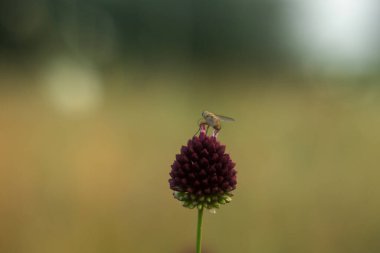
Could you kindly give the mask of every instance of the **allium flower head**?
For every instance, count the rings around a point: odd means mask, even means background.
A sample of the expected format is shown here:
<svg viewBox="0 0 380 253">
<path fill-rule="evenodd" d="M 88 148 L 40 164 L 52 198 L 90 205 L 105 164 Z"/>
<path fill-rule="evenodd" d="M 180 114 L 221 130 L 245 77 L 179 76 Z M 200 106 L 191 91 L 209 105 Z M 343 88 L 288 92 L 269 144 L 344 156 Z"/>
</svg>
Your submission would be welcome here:
<svg viewBox="0 0 380 253">
<path fill-rule="evenodd" d="M 229 154 L 225 152 L 225 146 L 218 141 L 215 133 L 211 136 L 207 136 L 205 126 L 201 124 L 200 134 L 189 140 L 186 146 L 182 146 L 180 154 L 177 154 L 174 162 L 171 167 L 170 177 L 169 181 L 170 187 L 174 192 L 174 197 L 183 202 L 184 207 L 201 209 L 204 207 L 210 209 L 219 208 L 220 204 L 230 203 L 232 195 L 231 192 L 235 189 L 237 184 L 236 177 L 235 163 L 231 159 Z"/>
</svg>

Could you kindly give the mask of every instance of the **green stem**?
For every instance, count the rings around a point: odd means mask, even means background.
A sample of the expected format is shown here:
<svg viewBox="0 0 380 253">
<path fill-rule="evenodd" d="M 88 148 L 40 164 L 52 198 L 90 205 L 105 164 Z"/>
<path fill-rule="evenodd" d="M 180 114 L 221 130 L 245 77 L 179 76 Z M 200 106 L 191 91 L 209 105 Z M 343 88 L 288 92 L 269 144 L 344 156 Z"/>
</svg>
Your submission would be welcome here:
<svg viewBox="0 0 380 253">
<path fill-rule="evenodd" d="M 201 253 L 201 245 L 202 229 L 203 212 L 203 208 L 199 209 L 198 210 L 198 216 L 197 231 L 196 248 L 196 253 Z"/>
</svg>

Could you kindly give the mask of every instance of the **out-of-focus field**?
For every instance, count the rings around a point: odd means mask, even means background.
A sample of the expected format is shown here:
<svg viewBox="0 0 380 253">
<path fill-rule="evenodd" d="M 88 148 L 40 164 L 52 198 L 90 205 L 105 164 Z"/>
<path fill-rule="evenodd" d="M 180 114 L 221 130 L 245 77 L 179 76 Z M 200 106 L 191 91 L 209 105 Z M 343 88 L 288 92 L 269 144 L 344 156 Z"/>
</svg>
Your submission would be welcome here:
<svg viewBox="0 0 380 253">
<path fill-rule="evenodd" d="M 167 182 L 171 164 L 180 147 L 194 134 L 201 111 L 205 109 L 237 118 L 235 124 L 225 124 L 220 136 L 238 167 L 238 186 L 232 203 L 221 208 L 216 215 L 206 213 L 204 221 L 204 245 L 212 253 L 235 252 L 285 253 L 335 253 L 380 252 L 380 206 L 380 90 L 372 86 L 333 85 L 323 81 L 303 86 L 291 86 L 278 80 L 265 80 L 232 76 L 224 80 L 202 76 L 183 79 L 163 74 L 130 78 L 120 75 L 106 77 L 104 82 L 108 84 L 102 91 L 102 105 L 90 113 L 69 114 L 60 112 L 48 97 L 39 79 L 10 73 L 1 77 L 0 110 L 0 253 L 79 253 L 146 252 L 183 253 L 193 246 L 195 238 L 196 211 L 183 208 L 171 195 Z M 130 86 L 138 81 L 141 85 Z M 186 82 L 187 86 L 176 84 Z"/>
</svg>

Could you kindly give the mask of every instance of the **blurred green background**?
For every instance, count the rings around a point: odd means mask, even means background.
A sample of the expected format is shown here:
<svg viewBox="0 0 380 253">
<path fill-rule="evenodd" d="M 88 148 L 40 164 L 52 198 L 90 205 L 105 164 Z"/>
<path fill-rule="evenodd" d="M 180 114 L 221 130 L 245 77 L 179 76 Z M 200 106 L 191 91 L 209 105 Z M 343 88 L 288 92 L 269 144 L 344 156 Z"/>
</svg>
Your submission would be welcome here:
<svg viewBox="0 0 380 253">
<path fill-rule="evenodd" d="M 206 110 L 236 118 L 236 123 L 224 125 L 219 137 L 236 163 L 238 172 L 238 186 L 231 204 L 222 207 L 215 215 L 206 213 L 204 221 L 204 253 L 243 252 L 277 253 L 281 252 L 370 253 L 380 252 L 380 188 L 379 184 L 380 142 L 380 48 L 379 5 L 375 0 L 285 1 L 201 1 L 39 0 L 0 1 L 0 252 L 9 253 L 83 253 L 142 252 L 191 253 L 195 242 L 196 212 L 182 207 L 172 196 L 168 184 L 170 167 L 181 146 L 195 133 L 202 110 Z"/>
</svg>

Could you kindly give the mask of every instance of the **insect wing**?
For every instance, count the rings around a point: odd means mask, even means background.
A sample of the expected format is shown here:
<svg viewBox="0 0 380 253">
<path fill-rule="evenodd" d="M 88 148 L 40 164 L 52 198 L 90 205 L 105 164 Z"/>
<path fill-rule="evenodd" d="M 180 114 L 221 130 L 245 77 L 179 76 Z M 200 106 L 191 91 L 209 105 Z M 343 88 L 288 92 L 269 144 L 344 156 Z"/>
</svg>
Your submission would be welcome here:
<svg viewBox="0 0 380 253">
<path fill-rule="evenodd" d="M 216 115 L 220 120 L 225 121 L 231 122 L 236 121 L 232 118 L 220 115 Z"/>
</svg>

